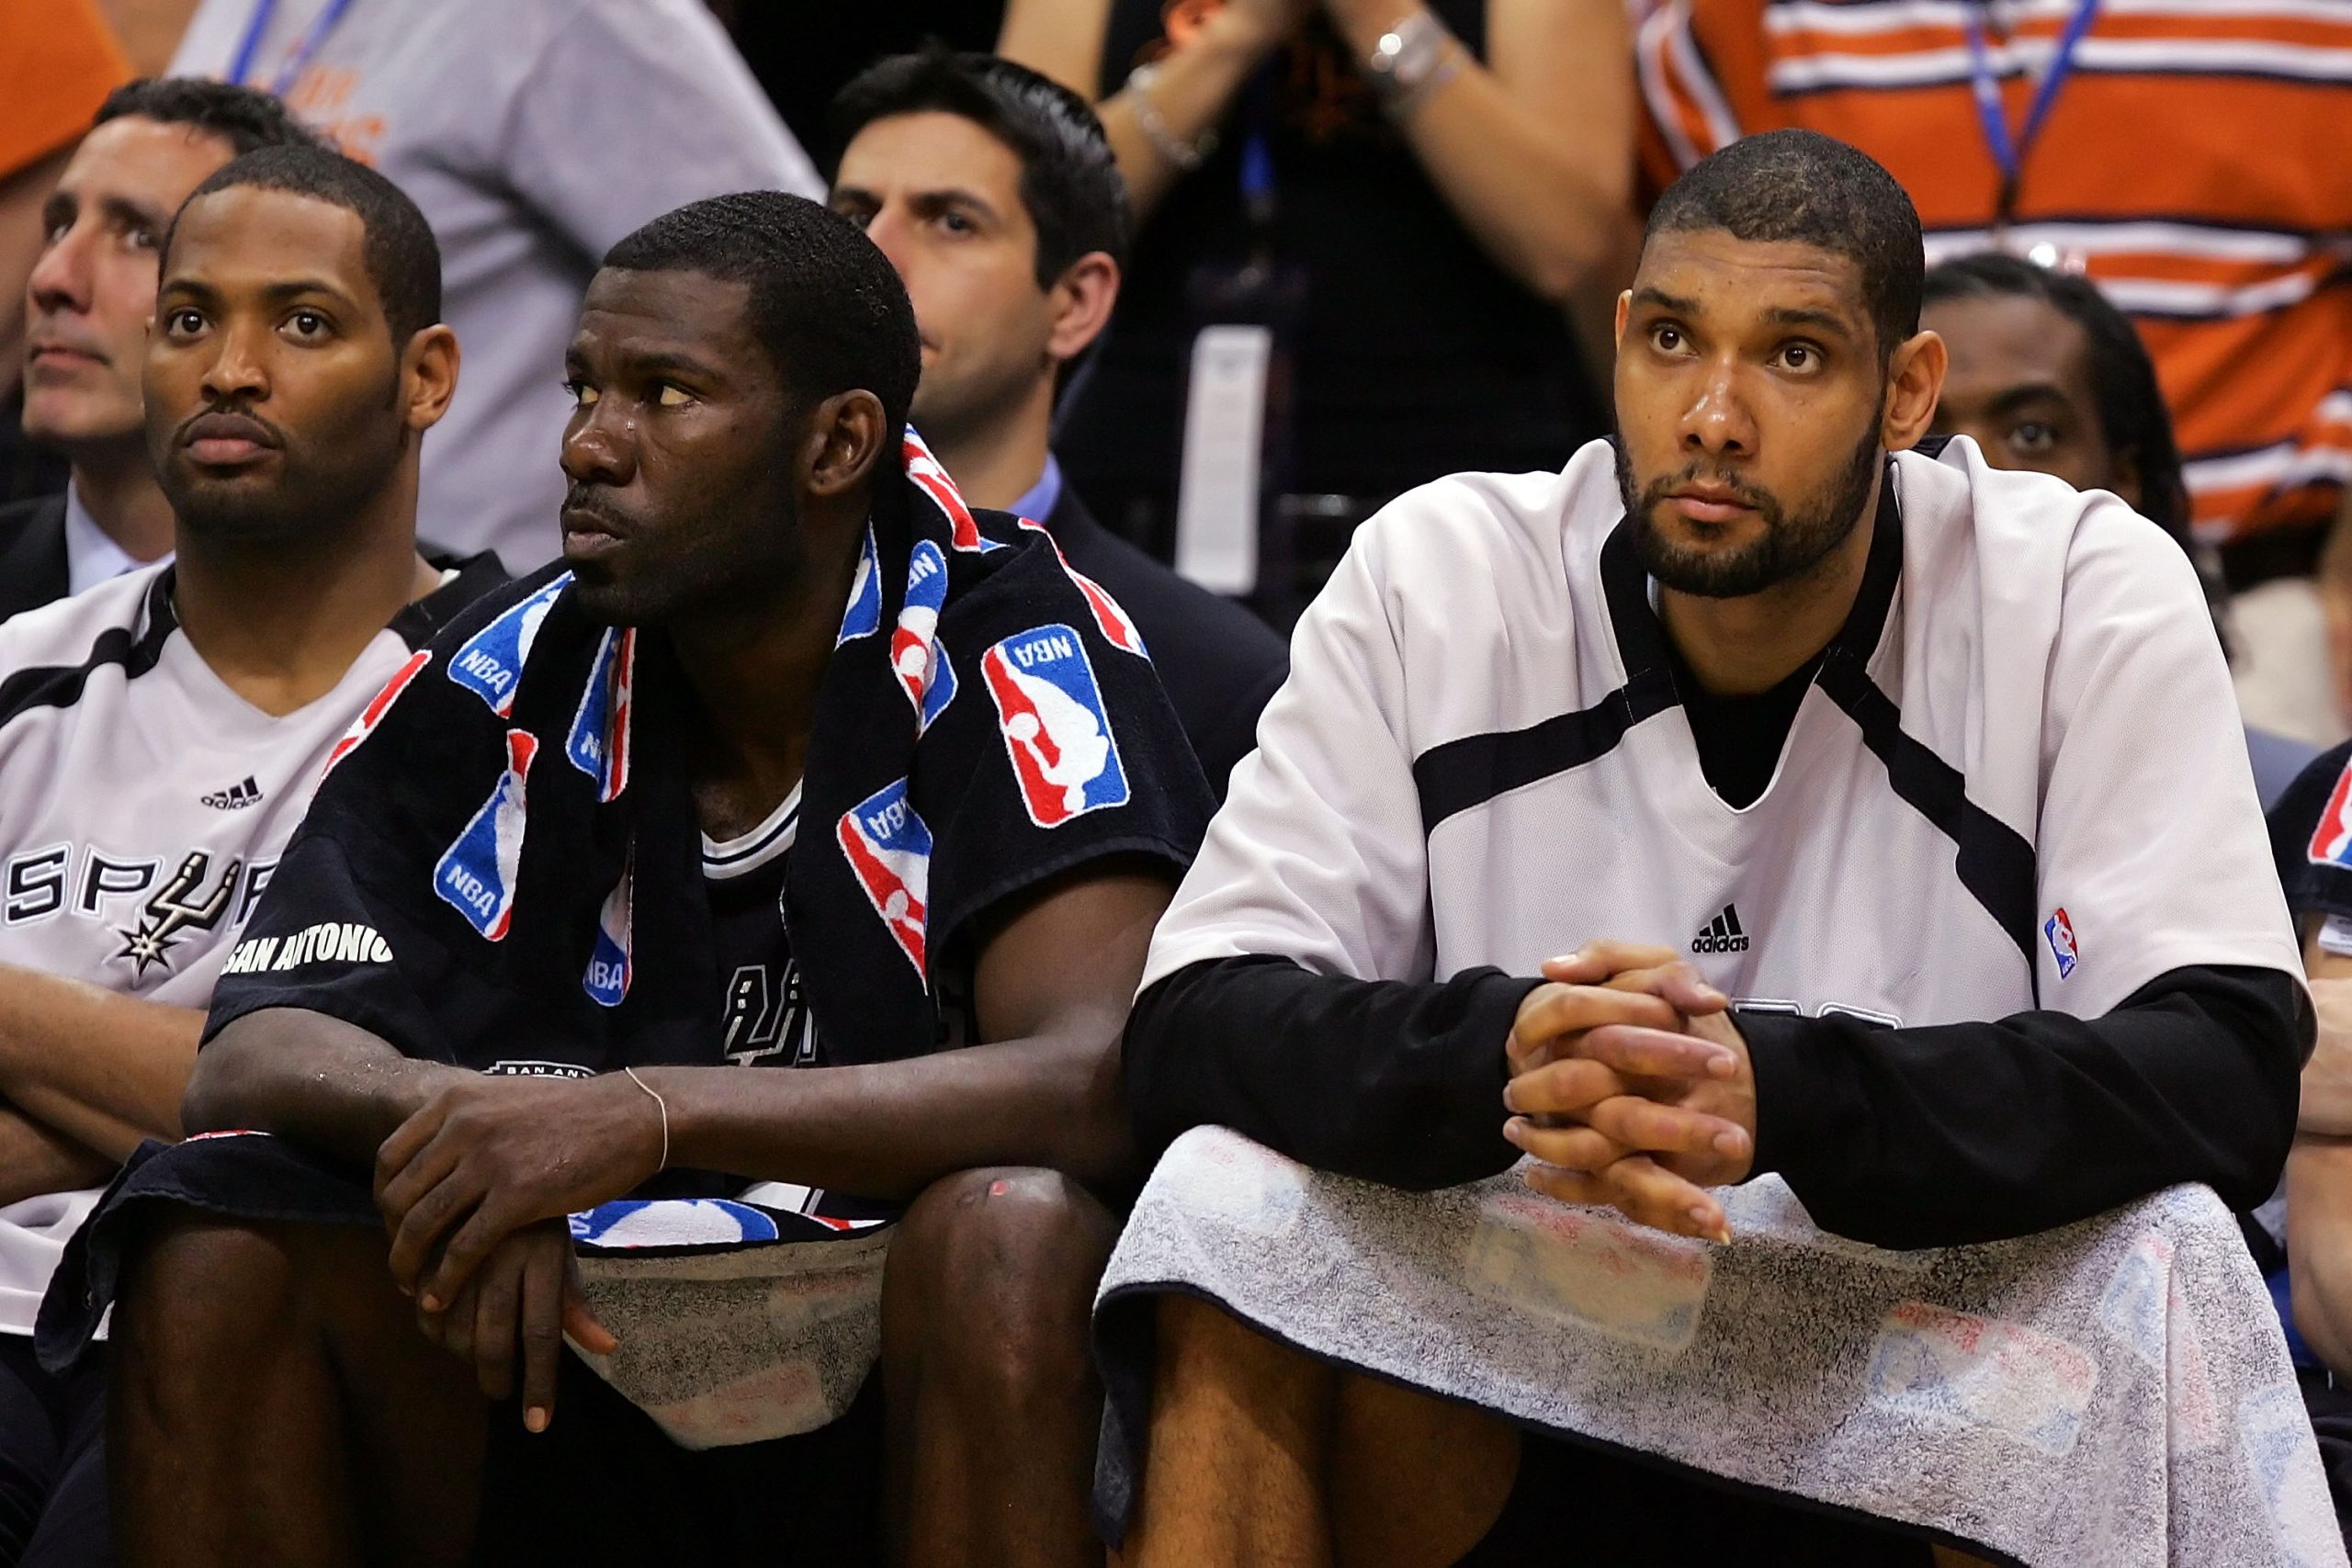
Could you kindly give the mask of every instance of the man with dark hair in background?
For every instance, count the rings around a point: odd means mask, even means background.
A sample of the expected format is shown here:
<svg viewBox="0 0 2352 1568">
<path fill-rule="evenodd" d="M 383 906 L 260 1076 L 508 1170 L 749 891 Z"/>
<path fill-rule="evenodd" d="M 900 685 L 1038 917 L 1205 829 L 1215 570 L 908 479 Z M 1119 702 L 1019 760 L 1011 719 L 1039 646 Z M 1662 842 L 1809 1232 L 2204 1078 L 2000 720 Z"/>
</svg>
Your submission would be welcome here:
<svg viewBox="0 0 2352 1568">
<path fill-rule="evenodd" d="M 1221 799 L 1233 765 L 1253 747 L 1256 719 L 1286 671 L 1282 641 L 1250 612 L 1186 580 L 1102 526 L 1065 480 L 1048 445 L 1057 390 L 1105 328 L 1118 290 L 1129 229 L 1125 189 L 1096 118 L 1080 96 L 1034 71 L 994 56 L 933 50 L 883 61 L 846 85 L 833 107 L 838 146 L 831 205 L 861 225 L 895 265 L 911 296 L 923 342 L 923 371 L 911 418 L 969 499 L 1042 522 L 1073 568 L 1108 589 L 1134 616 L 1214 790 Z"/>
<path fill-rule="evenodd" d="M 2329 1561 L 2340 1550 L 2259 1281 L 2228 1213 L 2269 1193 L 2286 1150 L 2312 1025 L 2219 651 L 2182 553 L 2113 498 L 1989 467 L 1968 441 L 1917 453 L 1945 376 L 1945 345 L 1917 325 L 1923 259 L 1917 214 L 1883 168 L 1826 136 L 1792 130 L 1747 139 L 1701 163 L 1659 199 L 1618 319 L 1617 443 L 1589 446 L 1558 476 L 1457 476 L 1410 493 L 1373 521 L 1296 633 L 1294 669 L 1153 945 L 1122 1061 L 1141 1141 L 1165 1153 L 1107 1269 L 1096 1330 L 1113 1400 L 1097 1499 L 1110 1520 L 1134 1514 L 1127 1563 L 1453 1560 L 1505 1516 L 1514 1561 L 1922 1562 L 1937 1541 L 2025 1560 Z M 2185 1459 L 2211 1442 L 2264 1455 L 2252 1470 Z"/>
<path fill-rule="evenodd" d="M 1150 931 L 1207 818 L 1206 790 L 1130 622 L 1015 518 L 969 511 L 904 422 L 921 369 L 914 316 L 889 264 L 848 221 L 805 199 L 754 192 L 690 204 L 622 240 L 589 288 L 567 358 L 565 559 L 470 612 L 409 670 L 330 775 L 226 972 L 186 1105 L 193 1130 L 257 1129 L 170 1148 L 133 1168 L 48 1303 L 44 1346 L 76 1341 L 119 1280 L 114 1450 L 126 1554 L 135 1561 L 459 1562 L 865 1561 L 882 1512 L 894 1558 L 920 1563 L 1100 1561 L 1083 1507 L 1101 1404 L 1086 1353 L 1085 1317 L 1115 1223 L 1085 1186 L 1132 1180 L 1115 1045 Z"/>
<path fill-rule="evenodd" d="M 1924 282 L 1921 324 L 1945 341 L 1951 364 L 1930 427 L 1931 437 L 1969 434 L 1989 465 L 2052 473 L 2082 490 L 2108 490 L 2165 530 L 2197 563 L 2219 631 L 2229 626 L 2228 592 L 2210 548 L 2193 539 L 2181 460 L 2153 363 L 2133 325 L 2087 278 L 2000 252 L 1984 252 L 1929 268 Z M 2266 810 L 2317 752 L 2315 746 L 2248 726 L 2245 732 L 2259 795 Z"/>
<path fill-rule="evenodd" d="M 126 85 L 107 96 L 44 205 L 42 249 L 28 281 L 23 427 L 27 438 L 68 457 L 72 472 L 65 492 L 0 507 L 0 619 L 92 586 L 169 552 L 173 513 L 150 466 L 141 401 L 141 370 L 156 288 L 156 253 L 172 216 L 198 184 L 232 158 L 263 147 L 313 143 L 275 98 L 251 90 L 205 82 L 145 80 Z"/>
<path fill-rule="evenodd" d="M 318 148 L 288 145 L 250 154 L 217 172 L 133 259 L 162 276 L 156 332 L 144 348 L 106 341 L 105 388 L 130 370 L 129 405 L 175 520 L 175 560 L 134 571 L 0 626 L 0 1561 L 50 1563 L 107 1562 L 101 1431 L 104 1371 L 98 1357 L 69 1373 L 42 1371 L 33 1359 L 34 1314 L 61 1256 L 119 1163 L 146 1138 L 174 1139 L 206 1003 L 337 741 L 420 642 L 502 576 L 493 558 L 448 567 L 420 558 L 413 534 L 420 445 L 456 384 L 458 344 L 437 318 L 438 254 L 420 215 L 380 176 Z M 127 209 L 104 220 L 119 237 L 134 218 Z M 74 162 L 107 149 L 102 131 Z"/>
</svg>

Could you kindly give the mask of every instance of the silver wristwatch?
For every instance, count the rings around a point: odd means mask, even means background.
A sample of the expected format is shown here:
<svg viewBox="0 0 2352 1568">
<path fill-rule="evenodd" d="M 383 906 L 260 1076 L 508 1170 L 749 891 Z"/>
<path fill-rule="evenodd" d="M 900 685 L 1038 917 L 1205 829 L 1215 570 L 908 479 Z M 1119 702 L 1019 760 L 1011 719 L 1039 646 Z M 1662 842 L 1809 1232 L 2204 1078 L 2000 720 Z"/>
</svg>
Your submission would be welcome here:
<svg viewBox="0 0 2352 1568">
<path fill-rule="evenodd" d="M 1445 63 L 1453 39 L 1442 21 L 1428 9 L 1416 9 L 1385 30 L 1364 65 L 1365 73 L 1385 107 L 1394 113 L 1452 72 L 1439 70 Z"/>
</svg>

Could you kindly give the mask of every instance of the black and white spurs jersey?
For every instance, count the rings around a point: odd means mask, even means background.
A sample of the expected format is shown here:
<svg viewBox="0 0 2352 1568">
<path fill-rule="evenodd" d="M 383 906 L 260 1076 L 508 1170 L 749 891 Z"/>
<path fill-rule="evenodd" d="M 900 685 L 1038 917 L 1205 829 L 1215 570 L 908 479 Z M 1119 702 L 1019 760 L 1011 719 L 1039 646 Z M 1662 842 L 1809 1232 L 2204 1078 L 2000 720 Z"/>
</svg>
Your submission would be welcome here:
<svg viewBox="0 0 2352 1568">
<path fill-rule="evenodd" d="M 2223 662 L 2189 566 L 2174 544 L 2112 497 L 1989 467 L 1964 438 L 1935 457 L 1895 456 L 1858 602 L 1804 694 L 1768 787 L 1743 809 L 1725 804 L 1703 777 L 1604 442 L 1589 445 L 1557 475 L 1453 477 L 1407 494 L 1369 524 L 1297 632 L 1292 671 L 1152 946 L 1145 987 L 1198 960 L 1283 955 L 1321 975 L 1427 981 L 1487 964 L 1519 976 L 1594 937 L 1670 944 L 1747 1010 L 1846 1013 L 1912 1026 L 1994 1018 L 2037 1007 L 2095 1018 L 2159 975 L 2190 965 L 2245 965 L 2299 974 Z"/>
<path fill-rule="evenodd" d="M 477 558 L 368 643 L 335 688 L 296 712 L 275 717 L 248 704 L 218 677 L 178 628 L 169 564 L 138 570 L 0 625 L 0 964 L 85 980 L 128 996 L 199 1010 L 307 806 L 331 750 L 439 624 L 502 576 L 492 557 Z M 0 1332 L 28 1332 L 57 1254 L 97 1194 L 53 1194 L 0 1210 Z"/>
</svg>

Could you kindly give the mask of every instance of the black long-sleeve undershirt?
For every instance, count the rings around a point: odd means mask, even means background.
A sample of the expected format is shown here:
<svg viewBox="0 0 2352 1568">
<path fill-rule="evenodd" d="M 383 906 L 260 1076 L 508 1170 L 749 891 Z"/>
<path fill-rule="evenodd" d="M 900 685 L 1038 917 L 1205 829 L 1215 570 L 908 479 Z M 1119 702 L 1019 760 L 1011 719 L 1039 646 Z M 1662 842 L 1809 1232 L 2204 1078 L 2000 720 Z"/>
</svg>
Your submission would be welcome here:
<svg viewBox="0 0 2352 1568">
<path fill-rule="evenodd" d="M 2303 993 L 2286 974 L 2246 967 L 2191 967 L 2163 974 L 2098 1020 L 2038 1010 L 1988 1021 L 1887 1030 L 1849 1018 L 1739 1013 L 1758 1086 L 1757 1170 L 1781 1173 L 1825 1229 L 1876 1245 L 1911 1248 L 2021 1235 L 2088 1216 L 2175 1182 L 2205 1181 L 2234 1208 L 2253 1207 L 2273 1189 L 2293 1132 L 2300 1073 L 2314 1028 Z M 1430 985 L 1317 976 L 1278 956 L 1197 963 L 1158 982 L 1136 1000 L 1124 1047 L 1127 1091 L 1138 1134 L 1154 1150 L 1192 1124 L 1220 1123 L 1318 1168 L 1420 1190 L 1475 1179 L 1508 1168 L 1519 1152 L 1501 1137 L 1506 1039 L 1519 1003 L 1537 981 L 1484 968 Z"/>
</svg>

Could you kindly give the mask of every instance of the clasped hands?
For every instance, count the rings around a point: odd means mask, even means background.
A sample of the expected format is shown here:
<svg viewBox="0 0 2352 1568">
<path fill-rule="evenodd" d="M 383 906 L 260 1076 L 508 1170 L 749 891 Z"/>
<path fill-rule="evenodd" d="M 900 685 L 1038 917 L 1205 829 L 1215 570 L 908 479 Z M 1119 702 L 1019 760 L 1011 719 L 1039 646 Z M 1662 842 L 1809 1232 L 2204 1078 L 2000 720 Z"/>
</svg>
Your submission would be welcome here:
<svg viewBox="0 0 2352 1568">
<path fill-rule="evenodd" d="M 1728 1015 L 1729 1001 L 1670 949 L 1600 941 L 1544 965 L 1545 981 L 1522 1000 L 1507 1047 L 1511 1078 L 1506 1089 L 1506 1138 L 1541 1162 L 1524 1172 L 1530 1187 L 1567 1202 L 1612 1206 L 1640 1224 L 1687 1235 L 1724 1242 L 1730 1235 L 1723 1207 L 1706 1189 L 1738 1182 L 1750 1173 L 1755 1145 L 1756 1090 L 1746 1043 Z"/>
<path fill-rule="evenodd" d="M 581 1080 L 503 1077 L 456 1072 L 378 1148 L 374 1194 L 391 1240 L 389 1259 L 395 1284 L 416 1302 L 419 1327 L 427 1338 L 473 1364 L 484 1396 L 503 1400 L 513 1391 L 519 1364 L 525 1427 L 541 1432 L 551 1419 L 562 1343 L 567 1335 L 589 1352 L 609 1354 L 618 1344 L 590 1312 L 582 1294 L 568 1223 L 570 1213 L 626 1194 L 656 1172 L 661 1161 L 661 1129 L 651 1100 L 618 1073 Z"/>
</svg>

